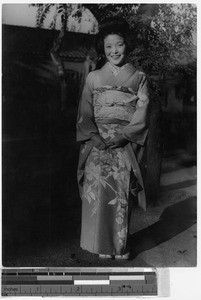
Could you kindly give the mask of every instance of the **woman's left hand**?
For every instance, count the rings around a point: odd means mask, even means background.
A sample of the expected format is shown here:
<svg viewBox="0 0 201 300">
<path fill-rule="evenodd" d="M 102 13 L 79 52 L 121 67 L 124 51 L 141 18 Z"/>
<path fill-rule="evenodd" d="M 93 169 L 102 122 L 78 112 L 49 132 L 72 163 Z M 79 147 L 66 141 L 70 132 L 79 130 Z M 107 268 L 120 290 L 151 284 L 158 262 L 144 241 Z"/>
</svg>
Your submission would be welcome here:
<svg viewBox="0 0 201 300">
<path fill-rule="evenodd" d="M 117 136 L 110 140 L 111 141 L 107 143 L 107 146 L 111 149 L 115 149 L 120 147 L 124 147 L 128 142 L 129 141 L 122 136 L 123 135 L 119 135 Z"/>
</svg>

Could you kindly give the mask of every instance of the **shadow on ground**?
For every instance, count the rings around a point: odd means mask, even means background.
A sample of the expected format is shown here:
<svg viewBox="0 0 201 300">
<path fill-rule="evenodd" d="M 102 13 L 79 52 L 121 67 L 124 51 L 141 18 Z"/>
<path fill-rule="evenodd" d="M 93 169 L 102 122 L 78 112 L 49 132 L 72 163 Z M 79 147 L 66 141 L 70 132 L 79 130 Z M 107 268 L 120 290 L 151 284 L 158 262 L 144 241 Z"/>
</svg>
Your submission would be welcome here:
<svg viewBox="0 0 201 300">
<path fill-rule="evenodd" d="M 148 227 L 131 235 L 129 239 L 129 243 L 131 248 L 131 251 L 133 258 L 137 255 L 144 251 L 148 250 L 170 239 L 195 224 L 197 220 L 196 217 L 196 197 L 189 197 L 188 199 L 167 207 L 161 215 L 159 221 Z"/>
<path fill-rule="evenodd" d="M 127 266 L 136 266 L 146 267 L 145 262 L 136 257 L 144 251 L 151 249 L 175 236 L 190 227 L 196 223 L 196 197 L 190 197 L 185 200 L 166 208 L 161 215 L 159 221 L 150 226 L 131 235 L 129 240 L 132 256 L 131 261 L 119 262 L 114 260 L 110 261 L 100 261 L 96 255 L 83 250 L 79 247 L 80 229 L 80 221 L 81 209 L 80 205 L 75 206 L 67 209 L 67 207 L 62 211 L 53 211 L 49 217 L 49 222 L 40 223 L 34 222 L 36 226 L 19 231 L 19 228 L 15 231 L 16 235 L 13 240 L 6 243 L 3 251 L 4 255 L 3 264 L 6 267 L 12 266 L 19 267 L 51 267 L 70 267 Z"/>
</svg>

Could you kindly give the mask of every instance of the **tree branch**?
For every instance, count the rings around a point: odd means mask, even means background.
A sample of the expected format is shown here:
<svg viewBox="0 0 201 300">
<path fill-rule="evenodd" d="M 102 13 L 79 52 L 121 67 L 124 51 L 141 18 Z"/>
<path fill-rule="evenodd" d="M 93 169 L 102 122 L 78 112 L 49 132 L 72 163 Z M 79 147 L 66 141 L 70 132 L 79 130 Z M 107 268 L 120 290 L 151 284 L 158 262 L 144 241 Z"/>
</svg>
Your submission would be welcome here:
<svg viewBox="0 0 201 300">
<path fill-rule="evenodd" d="M 64 28 L 62 28 L 57 39 L 54 42 L 52 49 L 51 48 L 50 53 L 53 63 L 56 65 L 58 74 L 61 80 L 64 80 L 65 74 L 63 62 L 61 58 L 60 57 L 59 52 L 58 52 L 61 46 L 62 42 L 65 32 Z"/>
</svg>

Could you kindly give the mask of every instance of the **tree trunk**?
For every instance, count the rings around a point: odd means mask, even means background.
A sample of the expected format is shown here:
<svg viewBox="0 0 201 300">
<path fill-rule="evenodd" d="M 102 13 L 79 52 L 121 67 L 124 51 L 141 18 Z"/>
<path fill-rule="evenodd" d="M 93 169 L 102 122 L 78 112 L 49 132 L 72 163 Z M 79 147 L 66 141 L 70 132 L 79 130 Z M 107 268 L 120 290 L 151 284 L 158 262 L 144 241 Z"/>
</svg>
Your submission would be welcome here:
<svg viewBox="0 0 201 300">
<path fill-rule="evenodd" d="M 59 50 L 66 31 L 66 23 L 67 21 L 65 17 L 62 21 L 62 28 L 59 35 L 52 48 L 50 52 L 51 57 L 53 62 L 56 66 L 57 68 L 57 72 L 59 76 L 60 80 L 61 88 L 61 110 L 65 111 L 67 100 L 66 102 L 67 96 L 67 84 L 65 76 L 65 70 L 63 62 L 59 54 Z"/>
<path fill-rule="evenodd" d="M 144 153 L 141 166 L 143 175 L 144 175 L 145 187 L 147 198 L 148 203 L 153 205 L 157 205 L 160 185 L 161 168 L 163 152 L 162 129 L 162 108 L 161 103 L 159 97 L 153 98 L 150 99 L 149 112 L 149 130 L 147 138 L 147 146 Z"/>
</svg>

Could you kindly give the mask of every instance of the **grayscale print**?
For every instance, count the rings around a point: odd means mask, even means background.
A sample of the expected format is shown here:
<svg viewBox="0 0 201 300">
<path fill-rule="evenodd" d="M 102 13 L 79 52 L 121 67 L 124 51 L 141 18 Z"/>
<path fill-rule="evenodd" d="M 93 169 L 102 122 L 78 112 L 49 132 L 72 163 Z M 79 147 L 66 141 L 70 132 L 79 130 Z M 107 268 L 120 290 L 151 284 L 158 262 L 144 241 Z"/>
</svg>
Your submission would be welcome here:
<svg viewBox="0 0 201 300">
<path fill-rule="evenodd" d="M 196 267 L 197 259 L 196 140 L 196 85 L 197 63 L 196 37 L 197 11 L 196 5 L 187 3 L 149 4 L 74 4 L 39 3 L 35 4 L 3 4 L 2 47 L 2 155 L 2 262 L 4 267 L 125 267 Z"/>
</svg>

